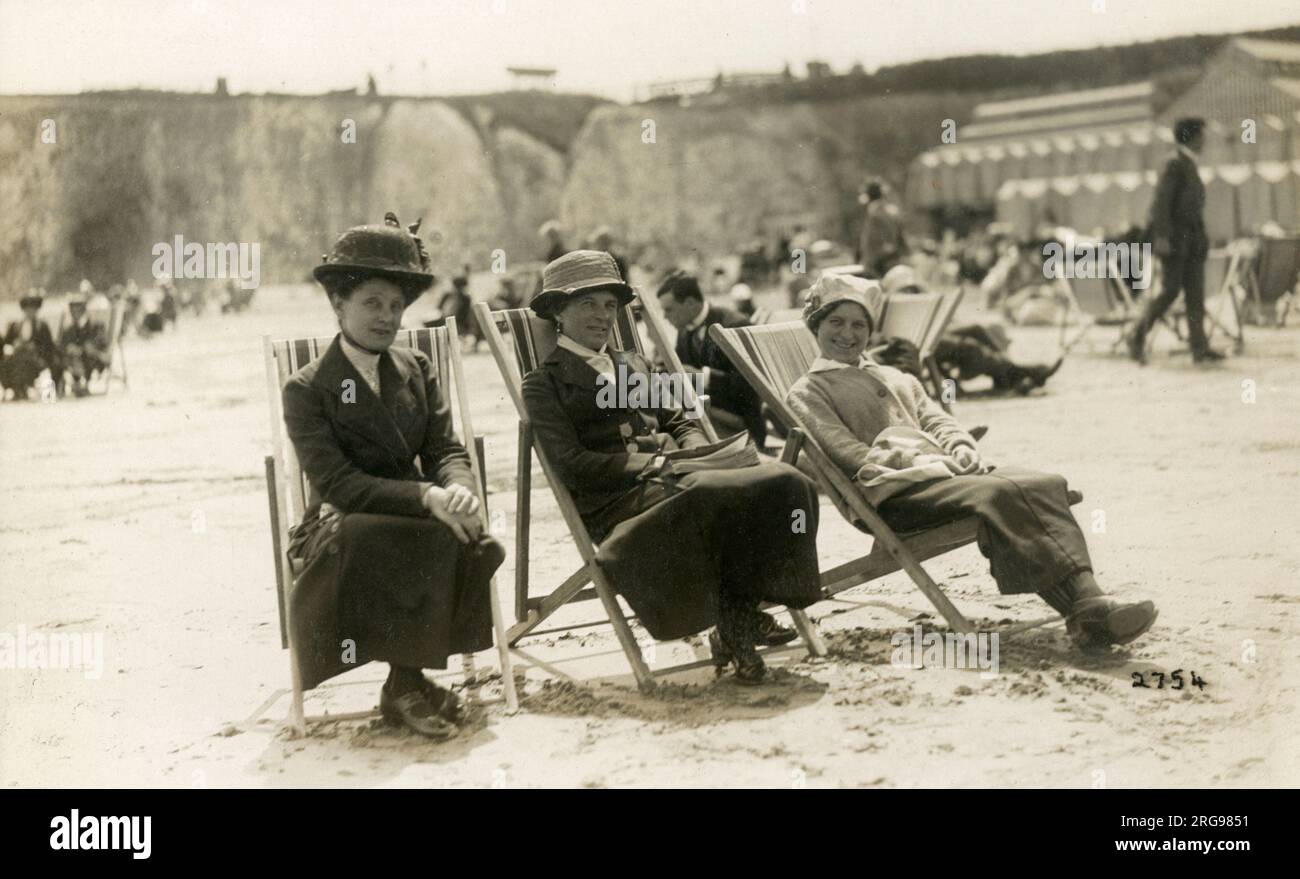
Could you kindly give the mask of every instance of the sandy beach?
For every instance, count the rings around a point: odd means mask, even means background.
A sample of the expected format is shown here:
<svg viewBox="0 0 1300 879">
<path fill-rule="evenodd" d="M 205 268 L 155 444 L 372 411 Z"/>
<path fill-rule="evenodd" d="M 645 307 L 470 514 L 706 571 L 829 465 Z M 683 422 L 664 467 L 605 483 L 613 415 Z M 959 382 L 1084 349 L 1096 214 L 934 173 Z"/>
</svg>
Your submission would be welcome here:
<svg viewBox="0 0 1300 879">
<path fill-rule="evenodd" d="M 1154 599 L 1161 611 L 1155 629 L 1129 649 L 1091 657 L 1071 648 L 1060 621 L 1001 640 L 999 675 L 947 668 L 901 669 L 890 663 L 893 634 L 943 625 L 905 575 L 895 574 L 810 608 L 830 647 L 823 659 L 794 648 L 771 660 L 771 681 L 749 689 L 704 669 L 666 679 L 654 695 L 638 694 L 607 624 L 526 641 L 516 663 L 524 704 L 516 716 L 489 700 L 456 740 L 438 745 L 375 720 L 318 722 L 303 740 L 285 735 L 289 657 L 280 647 L 263 463 L 271 443 L 261 337 L 333 332 L 332 317 L 321 292 L 303 286 L 263 288 L 248 314 L 181 320 L 178 332 L 125 342 L 131 387 L 83 400 L 0 404 L 0 631 L 102 634 L 102 675 L 67 669 L 0 669 L 0 786 L 801 787 L 1036 786 L 1077 788 L 1295 786 L 1300 776 L 1294 733 L 1300 651 L 1300 328 L 1248 329 L 1246 351 L 1218 369 L 1196 369 L 1164 333 L 1147 368 L 1105 353 L 1112 331 L 1097 331 L 1098 353 L 1077 349 L 1040 396 L 960 398 L 955 413 L 966 424 L 988 423 L 985 459 L 1064 473 L 1085 499 L 1075 510 L 1089 540 L 1099 582 L 1119 596 Z M 496 578 L 508 617 L 513 603 L 516 416 L 485 347 L 465 360 L 475 428 L 486 439 L 491 511 L 510 556 Z M 1041 620 L 1051 612 L 1034 596 L 1000 596 L 973 544 L 926 565 L 967 617 L 992 622 Z M 579 561 L 536 466 L 531 576 L 539 588 L 554 587 Z M 386 669 L 372 664 L 308 694 L 309 714 L 371 709 Z M 818 543 L 823 567 L 858 556 L 870 545 L 824 501 Z M 1054 329 L 1012 329 L 1015 353 L 1028 359 L 1053 355 Z M 1134 688 L 1132 674 L 1176 671 L 1204 679 L 1204 688 Z M 599 619 L 599 602 L 566 607 L 556 618 L 562 625 Z M 654 666 L 691 658 L 691 644 L 654 644 Z M 493 701 L 501 682 L 488 679 L 480 693 Z M 483 653 L 479 671 L 495 669 L 495 654 Z"/>
</svg>

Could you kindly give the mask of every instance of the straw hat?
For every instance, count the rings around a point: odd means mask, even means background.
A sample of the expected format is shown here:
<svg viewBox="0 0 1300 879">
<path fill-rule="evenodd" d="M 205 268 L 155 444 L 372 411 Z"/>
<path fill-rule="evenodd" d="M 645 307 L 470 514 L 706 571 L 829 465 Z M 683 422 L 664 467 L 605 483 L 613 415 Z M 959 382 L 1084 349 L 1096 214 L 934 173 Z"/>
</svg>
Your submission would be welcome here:
<svg viewBox="0 0 1300 879">
<path fill-rule="evenodd" d="M 924 292 L 924 287 L 916 277 L 915 270 L 911 266 L 900 264 L 893 267 L 885 274 L 880 283 L 886 295 L 909 292 Z"/>
<path fill-rule="evenodd" d="M 565 254 L 546 265 L 543 272 L 543 289 L 531 300 L 529 307 L 540 317 L 551 318 L 566 305 L 573 296 L 604 290 L 616 293 L 621 306 L 629 304 L 634 297 L 633 289 L 623 280 L 615 261 L 608 252 L 578 249 Z"/>
</svg>

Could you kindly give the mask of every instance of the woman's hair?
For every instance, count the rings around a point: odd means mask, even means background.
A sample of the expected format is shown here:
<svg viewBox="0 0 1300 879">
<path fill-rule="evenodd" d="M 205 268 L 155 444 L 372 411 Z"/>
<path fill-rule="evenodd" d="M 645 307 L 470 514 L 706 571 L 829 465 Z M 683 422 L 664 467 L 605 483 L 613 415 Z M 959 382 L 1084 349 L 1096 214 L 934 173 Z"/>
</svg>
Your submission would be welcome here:
<svg viewBox="0 0 1300 879">
<path fill-rule="evenodd" d="M 858 303 L 851 300 L 840 300 L 831 304 L 809 316 L 806 320 L 806 324 L 815 336 L 821 322 L 846 301 L 850 304 L 857 305 L 863 312 L 867 320 L 870 334 L 875 332 L 874 321 L 869 311 Z"/>
<path fill-rule="evenodd" d="M 367 281 L 377 277 L 385 278 L 381 275 L 359 272 L 340 272 L 331 274 L 320 282 L 324 288 L 331 301 L 336 297 L 344 300 L 348 299 L 357 288 Z M 413 300 L 413 285 L 405 284 L 396 280 L 384 278 L 394 282 L 401 290 L 404 299 L 409 305 Z"/>
</svg>

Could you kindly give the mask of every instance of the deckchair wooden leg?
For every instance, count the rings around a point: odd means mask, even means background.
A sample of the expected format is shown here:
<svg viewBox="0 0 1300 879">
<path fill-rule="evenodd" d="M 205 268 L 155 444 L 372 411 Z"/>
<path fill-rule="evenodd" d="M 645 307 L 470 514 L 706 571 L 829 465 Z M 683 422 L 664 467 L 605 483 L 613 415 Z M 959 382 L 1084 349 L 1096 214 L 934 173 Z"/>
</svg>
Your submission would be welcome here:
<svg viewBox="0 0 1300 879">
<path fill-rule="evenodd" d="M 644 660 L 640 648 L 633 635 L 605 573 L 594 562 L 591 564 L 593 583 L 613 627 L 619 642 L 630 664 L 639 689 L 643 692 L 652 692 L 655 687 L 655 680 Z"/>
<path fill-rule="evenodd" d="M 529 569 L 530 494 L 531 458 L 531 431 L 527 424 L 520 423 L 518 433 L 518 460 L 516 490 L 515 602 L 515 620 L 524 621 L 528 615 Z"/>
<path fill-rule="evenodd" d="M 264 461 L 266 475 L 271 528 L 273 558 L 276 581 L 278 615 L 282 649 L 288 649 L 288 635 L 285 610 L 286 594 L 283 548 L 281 543 L 280 520 L 276 487 L 276 468 L 274 455 L 266 455 Z"/>
<path fill-rule="evenodd" d="M 306 736 L 306 724 L 304 708 L 304 698 L 300 671 L 295 651 L 291 647 L 290 652 L 292 691 L 292 696 L 289 716 L 287 722 L 293 736 L 298 737 Z"/>
<path fill-rule="evenodd" d="M 822 657 L 826 656 L 827 652 L 825 645 L 816 627 L 808 617 L 805 611 L 801 609 L 789 608 L 791 618 L 800 635 L 811 653 L 816 656 Z"/>
</svg>

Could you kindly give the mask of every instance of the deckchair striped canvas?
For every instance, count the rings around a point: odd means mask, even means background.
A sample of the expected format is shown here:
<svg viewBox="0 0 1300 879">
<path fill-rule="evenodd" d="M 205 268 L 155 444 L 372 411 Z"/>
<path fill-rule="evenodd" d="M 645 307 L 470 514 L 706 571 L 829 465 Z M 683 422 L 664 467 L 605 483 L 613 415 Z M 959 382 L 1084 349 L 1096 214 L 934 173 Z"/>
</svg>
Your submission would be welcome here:
<svg viewBox="0 0 1300 879">
<path fill-rule="evenodd" d="M 553 323 L 536 315 L 529 309 L 522 308 L 498 311 L 493 313 L 498 329 L 510 333 L 520 374 L 525 375 L 538 367 L 556 347 L 556 335 Z M 636 324 L 634 311 L 639 308 L 638 302 L 618 310 L 612 338 L 613 348 L 624 351 L 633 351 L 645 356 L 647 348 Z"/>
<path fill-rule="evenodd" d="M 885 296 L 883 312 L 877 325 L 884 337 L 906 339 L 922 350 L 943 301 L 943 296 L 938 293 L 910 293 Z"/>
<path fill-rule="evenodd" d="M 858 527 L 870 533 L 876 539 L 869 554 L 821 572 L 822 590 L 829 596 L 902 569 L 957 632 L 974 630 L 920 564 L 924 560 L 974 542 L 978 522 L 970 517 L 906 536 L 895 533 L 872 507 L 849 477 L 828 458 L 813 435 L 808 434 L 785 400 L 790 387 L 801 374 L 799 364 L 810 365 L 815 355 L 813 340 L 802 323 L 789 323 L 757 327 L 727 328 L 715 324 L 708 332 L 770 409 L 791 429 L 787 447 L 794 445 L 795 454 L 810 457 L 820 490 L 831 498 L 838 511 Z M 1069 503 L 1078 503 L 1083 497 L 1072 490 Z M 794 464 L 794 457 L 783 455 L 783 460 Z"/>
<path fill-rule="evenodd" d="M 921 356 L 923 360 L 931 355 L 937 342 L 947 329 L 964 295 L 964 289 L 959 286 L 941 294 L 941 301 L 936 310 L 928 332 L 919 347 Z"/>
<path fill-rule="evenodd" d="M 270 341 L 271 353 L 275 360 L 278 382 L 276 393 L 297 370 L 322 356 L 333 342 L 335 335 L 303 338 Z M 394 346 L 416 348 L 430 358 L 439 376 L 447 376 L 449 368 L 449 347 L 446 327 L 398 330 Z M 285 443 L 282 451 L 287 483 L 290 489 L 289 508 L 286 512 L 290 526 L 297 523 L 305 510 L 309 487 L 306 475 L 302 472 L 291 444 Z"/>
<path fill-rule="evenodd" d="M 299 522 L 305 510 L 309 484 L 286 433 L 280 396 L 283 386 L 294 372 L 326 353 L 335 335 L 275 340 L 263 337 L 274 453 L 266 459 L 272 530 L 272 547 L 275 558 L 282 647 L 291 648 L 287 592 L 295 574 L 284 551 L 290 528 Z M 452 410 L 456 430 L 470 454 L 486 525 L 486 495 L 482 475 L 484 466 L 482 445 L 474 433 L 462 380 L 463 373 L 454 318 L 441 327 L 398 330 L 393 345 L 421 350 L 432 362 L 447 404 Z M 505 630 L 493 580 L 490 586 L 492 619 L 502 676 L 505 700 L 509 713 L 517 710 L 518 704 L 505 637 Z M 305 732 L 306 722 L 300 676 L 290 648 L 292 685 L 290 725 L 299 734 Z M 468 680 L 475 677 L 472 655 L 462 657 L 462 668 Z M 336 715 L 336 719 L 370 715 L 371 711 L 355 715 Z"/>
<path fill-rule="evenodd" d="M 556 344 L 553 324 L 523 309 L 492 312 L 486 303 L 476 303 L 475 314 L 520 418 L 516 490 L 516 540 L 514 549 L 516 582 L 516 623 L 506 632 L 506 643 L 513 645 L 531 634 L 547 634 L 592 625 L 584 622 L 538 631 L 538 627 L 566 604 L 598 598 L 637 682 L 643 690 L 653 690 L 655 677 L 713 664 L 713 659 L 701 659 L 682 665 L 650 669 L 605 571 L 596 560 L 597 550 L 566 485 L 557 476 L 543 450 L 535 444 L 522 395 L 522 378 L 544 361 Z M 531 469 L 535 454 L 584 564 L 543 597 L 530 595 Z M 635 351 L 645 356 L 647 346 L 636 321 L 636 310 L 643 305 L 635 302 L 618 312 L 612 342 L 615 348 Z M 824 656 L 825 650 L 803 611 L 789 608 L 790 616 L 812 653 Z M 647 325 L 653 318 L 653 311 L 646 310 Z M 513 344 L 504 339 L 506 331 L 512 336 Z M 662 334 L 651 330 L 662 345 Z"/>
</svg>

